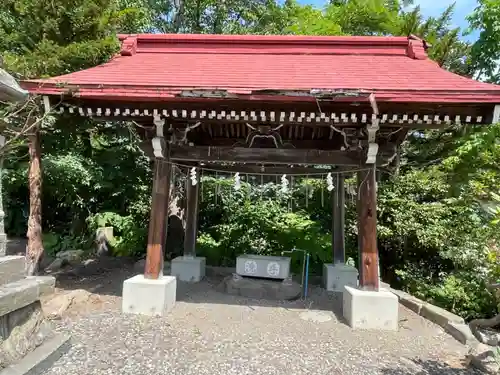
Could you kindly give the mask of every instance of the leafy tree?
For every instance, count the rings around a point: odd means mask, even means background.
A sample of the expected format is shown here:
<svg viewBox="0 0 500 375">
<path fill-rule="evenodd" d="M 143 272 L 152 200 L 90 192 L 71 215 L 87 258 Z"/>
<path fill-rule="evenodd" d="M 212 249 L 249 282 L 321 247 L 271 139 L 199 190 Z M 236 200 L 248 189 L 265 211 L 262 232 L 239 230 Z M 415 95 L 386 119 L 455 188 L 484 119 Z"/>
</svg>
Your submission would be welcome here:
<svg viewBox="0 0 500 375">
<path fill-rule="evenodd" d="M 118 47 L 115 34 L 125 16 L 129 17 L 132 9 L 120 9 L 114 0 L 92 0 L 52 1 L 48 3 L 37 0 L 5 0 L 0 14 L 0 52 L 3 56 L 7 68 L 21 77 L 26 78 L 60 75 L 101 63 L 110 57 Z M 35 108 L 17 112 L 17 123 L 13 125 L 19 128 L 21 124 L 28 123 L 31 130 L 27 135 L 30 162 L 28 180 L 30 199 L 28 226 L 28 243 L 26 255 L 27 265 L 27 273 L 31 275 L 37 272 L 39 263 L 44 253 L 42 234 L 42 176 L 40 135 L 41 127 L 48 125 L 40 122 L 40 110 Z"/>
<path fill-rule="evenodd" d="M 491 82 L 500 82 L 500 73 L 498 65 L 498 61 L 500 58 L 500 2 L 496 0 L 479 0 L 478 5 L 473 13 L 468 18 L 470 23 L 469 34 L 476 30 L 480 32 L 478 40 L 473 44 L 471 54 L 471 68 L 476 79 L 484 79 Z"/>
<path fill-rule="evenodd" d="M 4 58 L 7 69 L 24 78 L 51 76 L 63 74 L 97 65 L 107 60 L 118 48 L 116 33 L 120 30 L 136 16 L 143 16 L 142 10 L 132 8 L 120 9 L 114 0 L 90 0 L 52 1 L 48 4 L 39 0 L 5 0 L 0 15 L 0 50 Z"/>
<path fill-rule="evenodd" d="M 386 35 L 391 33 L 392 25 L 397 21 L 399 10 L 398 2 L 392 2 L 389 6 L 385 0 L 347 0 L 349 1 L 335 2 L 326 8 L 326 15 L 328 19 L 338 24 L 343 32 L 348 35 Z"/>
</svg>

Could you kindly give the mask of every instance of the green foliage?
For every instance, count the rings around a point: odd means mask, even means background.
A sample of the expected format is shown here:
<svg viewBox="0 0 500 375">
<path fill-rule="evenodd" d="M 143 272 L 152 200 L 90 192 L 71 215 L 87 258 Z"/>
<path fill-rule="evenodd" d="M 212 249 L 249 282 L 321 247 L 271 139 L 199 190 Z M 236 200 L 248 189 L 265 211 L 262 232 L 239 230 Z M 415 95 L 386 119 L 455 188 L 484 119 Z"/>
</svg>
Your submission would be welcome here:
<svg viewBox="0 0 500 375">
<path fill-rule="evenodd" d="M 288 21 L 289 25 L 283 30 L 287 33 L 297 35 L 341 35 L 343 34 L 341 26 L 335 22 L 334 23 L 326 13 L 312 6 L 300 6 L 293 4 L 287 9 L 288 13 Z"/>
<path fill-rule="evenodd" d="M 45 233 L 43 236 L 43 242 L 45 254 L 54 257 L 58 252 L 70 250 L 85 250 L 90 249 L 91 245 L 89 239 L 85 236 L 75 236 L 71 235 L 63 236 L 53 233 Z"/>
<path fill-rule="evenodd" d="M 282 251 L 287 251 L 295 248 L 307 250 L 312 256 L 313 267 L 319 268 L 323 262 L 331 261 L 331 235 L 324 231 L 319 223 L 311 219 L 309 214 L 301 209 L 291 213 L 289 206 L 289 198 L 299 199 L 300 189 L 295 189 L 292 195 L 283 195 L 278 192 L 278 187 L 271 183 L 264 186 L 252 185 L 244 183 L 240 191 L 233 191 L 233 180 L 219 180 L 212 177 L 204 177 L 203 182 L 203 196 L 200 214 L 200 229 L 201 233 L 198 239 L 199 249 L 203 255 L 207 257 L 207 263 L 215 265 L 232 265 L 239 254 L 246 253 L 254 253 L 268 255 L 280 255 Z"/>
<path fill-rule="evenodd" d="M 87 218 L 90 230 L 96 233 L 98 228 L 108 226 L 113 227 L 113 239 L 110 244 L 113 254 L 117 256 L 137 256 L 144 252 L 146 246 L 147 226 L 147 222 L 133 215 L 123 216 L 114 212 L 102 212 Z"/>
<path fill-rule="evenodd" d="M 326 8 L 326 17 L 331 21 L 337 23 L 343 33 L 350 35 L 385 35 L 391 33 L 393 26 L 397 21 L 400 15 L 400 10 L 397 5 L 387 6 L 387 2 L 383 0 L 350 0 L 334 3 Z"/>
<path fill-rule="evenodd" d="M 469 33 L 476 31 L 480 31 L 479 39 L 474 43 L 471 53 L 471 65 L 476 77 L 485 79 L 491 82 L 500 82 L 500 72 L 498 68 L 498 61 L 500 57 L 500 2 L 497 0 L 479 0 L 478 5 L 473 13 L 468 18 L 470 25 Z"/>
<path fill-rule="evenodd" d="M 496 315 L 496 301 L 494 295 L 489 291 L 488 286 L 484 281 L 474 276 L 473 272 L 467 271 L 457 272 L 444 275 L 436 279 L 426 278 L 419 270 L 407 268 L 408 269 L 398 271 L 398 275 L 406 286 L 406 290 L 417 297 L 443 307 L 467 320 L 471 320 L 480 317 Z"/>
<path fill-rule="evenodd" d="M 105 61 L 118 49 L 118 43 L 115 36 L 116 32 L 124 28 L 127 23 L 133 23 L 133 19 L 144 15 L 138 8 L 123 8 L 114 0 L 53 0 L 49 3 L 39 0 L 5 0 L 0 13 L 0 52 L 3 56 L 7 69 L 27 78 L 59 75 L 93 66 Z"/>
<path fill-rule="evenodd" d="M 469 319 L 493 314 L 496 301 L 487 286 L 500 279 L 498 249 L 500 234 L 498 223 L 499 161 L 498 139 L 499 125 L 493 125 L 485 128 L 430 132 L 410 140 L 406 149 L 410 151 L 410 160 L 424 157 L 429 147 L 437 144 L 437 149 L 431 150 L 426 159 L 439 161 L 426 167 L 414 167 L 409 163 L 400 176 L 387 180 L 381 188 L 379 198 L 379 233 L 382 264 L 389 264 L 400 285 L 409 291 L 455 312 Z M 413 142 L 419 146 L 420 154 L 416 155 L 413 151 L 416 147 Z"/>
</svg>

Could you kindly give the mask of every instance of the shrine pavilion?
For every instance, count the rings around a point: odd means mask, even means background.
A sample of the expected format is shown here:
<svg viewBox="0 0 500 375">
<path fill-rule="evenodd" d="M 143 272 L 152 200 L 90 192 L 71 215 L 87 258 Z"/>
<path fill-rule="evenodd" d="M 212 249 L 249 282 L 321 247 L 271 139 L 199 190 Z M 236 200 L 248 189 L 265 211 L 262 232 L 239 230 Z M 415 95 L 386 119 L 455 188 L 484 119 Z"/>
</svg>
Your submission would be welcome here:
<svg viewBox="0 0 500 375">
<path fill-rule="evenodd" d="M 397 157 L 400 145 L 412 129 L 443 128 L 452 124 L 467 124 L 482 126 L 498 122 L 500 117 L 500 86 L 480 82 L 448 72 L 428 58 L 426 42 L 415 37 L 349 37 L 150 34 L 120 35 L 121 49 L 109 62 L 89 69 L 53 78 L 25 81 L 22 87 L 42 97 L 47 111 L 91 117 L 103 121 L 134 121 L 144 130 L 143 135 L 154 163 L 154 178 L 145 273 L 124 282 L 123 311 L 148 314 L 165 314 L 175 301 L 175 278 L 162 275 L 172 166 L 177 163 L 185 166 L 223 168 L 228 172 L 304 175 L 317 172 L 316 165 L 330 166 L 334 176 L 332 240 L 333 265 L 324 266 L 335 279 L 335 290 L 343 292 L 344 315 L 351 326 L 358 328 L 397 329 L 399 301 L 390 291 L 380 288 L 377 242 L 376 170 L 391 165 Z M 358 181 L 358 227 L 360 262 L 357 270 L 344 265 L 344 176 L 356 172 Z M 184 249 L 184 268 L 204 268 L 204 262 L 195 253 L 199 184 L 189 183 L 187 194 L 187 222 Z"/>
</svg>

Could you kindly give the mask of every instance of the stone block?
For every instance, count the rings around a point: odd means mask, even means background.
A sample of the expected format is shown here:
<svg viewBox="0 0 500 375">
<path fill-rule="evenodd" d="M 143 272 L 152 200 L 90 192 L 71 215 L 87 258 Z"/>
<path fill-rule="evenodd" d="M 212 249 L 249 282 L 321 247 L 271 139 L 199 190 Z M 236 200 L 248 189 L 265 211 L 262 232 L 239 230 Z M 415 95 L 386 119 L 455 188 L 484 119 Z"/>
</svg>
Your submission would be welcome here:
<svg viewBox="0 0 500 375">
<path fill-rule="evenodd" d="M 399 299 L 399 303 L 416 313 L 420 315 L 421 310 L 424 304 L 426 304 L 425 302 L 405 292 L 391 288 L 390 291 L 394 293 Z"/>
<path fill-rule="evenodd" d="M 57 360 L 63 355 L 68 352 L 71 346 L 71 337 L 66 334 L 57 334 L 47 340 L 41 345 L 29 353 L 18 362 L 7 367 L 0 372 L 0 375 L 36 375 L 43 374 L 50 369 Z"/>
<path fill-rule="evenodd" d="M 419 315 L 431 321 L 444 328 L 445 328 L 449 322 L 454 323 L 461 324 L 465 324 L 464 320 L 460 317 L 439 307 L 432 305 L 427 303 L 423 305 Z"/>
<path fill-rule="evenodd" d="M 39 287 L 38 292 L 39 297 L 42 297 L 50 295 L 54 293 L 55 289 L 55 277 L 51 276 L 30 276 L 25 278 L 28 279 L 35 280 L 38 284 Z"/>
<path fill-rule="evenodd" d="M 24 278 L 25 272 L 25 256 L 4 256 L 0 258 L 0 285 L 2 285 L 20 280 Z"/>
<path fill-rule="evenodd" d="M 285 281 L 243 277 L 235 274 L 231 276 L 226 277 L 218 288 L 218 290 L 233 295 L 241 296 L 247 298 L 273 300 L 293 300 L 300 297 L 302 290 L 302 286 L 292 280 L 288 279 L 284 280 Z"/>
<path fill-rule="evenodd" d="M 355 329 L 384 330 L 398 330 L 399 312 L 399 308 L 398 299 L 396 295 L 389 291 L 384 290 L 380 291 L 365 291 L 346 286 L 343 293 L 343 315 L 349 326 Z"/>
<path fill-rule="evenodd" d="M 124 281 L 123 286 L 122 313 L 138 314 L 150 316 L 164 316 L 174 307 L 176 299 L 176 288 L 177 286 L 176 277 L 172 276 L 162 276 L 158 279 L 147 279 L 142 275 L 138 275 Z"/>
<path fill-rule="evenodd" d="M 344 286 L 348 286 L 356 288 L 358 284 L 358 272 L 355 267 L 344 264 L 324 264 L 323 269 L 323 284 L 324 288 L 328 291 L 337 292 L 344 292 Z"/>
<path fill-rule="evenodd" d="M 474 336 L 468 324 L 464 324 L 448 322 L 444 330 L 462 344 L 467 345 L 477 344 L 477 340 Z"/>
<path fill-rule="evenodd" d="M 29 305 L 11 312 L 8 314 L 0 317 L 0 367 L 16 363 L 53 336 L 52 327 L 50 323 L 44 319 L 44 315 L 40 301 L 37 301 Z"/>
<path fill-rule="evenodd" d="M 500 345 L 500 335 L 497 331 L 497 330 L 490 328 L 485 328 L 474 326 L 473 325 L 471 332 L 473 335 L 475 339 L 480 340 L 478 341 L 489 346 L 495 346 L 495 347 Z"/>
<path fill-rule="evenodd" d="M 6 255 L 7 245 L 7 235 L 3 233 L 4 234 L 0 234 L 0 257 L 2 257 Z"/>
<path fill-rule="evenodd" d="M 189 282 L 199 282 L 205 277 L 206 267 L 206 258 L 202 257 L 197 257 L 179 256 L 181 257 L 174 258 L 171 262 L 170 275 L 177 277 L 180 281 Z"/>
<path fill-rule="evenodd" d="M 0 316 L 1 316 L 26 306 L 40 299 L 41 296 L 53 293 L 55 284 L 55 279 L 50 276 L 36 276 L 34 277 L 30 277 L 11 283 L 0 286 Z"/>
<path fill-rule="evenodd" d="M 236 261 L 236 273 L 239 275 L 244 276 L 265 278 L 278 279 L 287 279 L 290 275 L 290 266 L 291 258 L 289 257 L 268 256 L 248 254 L 245 254 L 238 257 Z"/>
<path fill-rule="evenodd" d="M 391 289 L 390 284 L 387 283 L 380 280 L 379 281 L 379 288 L 382 290 L 390 291 Z"/>
</svg>

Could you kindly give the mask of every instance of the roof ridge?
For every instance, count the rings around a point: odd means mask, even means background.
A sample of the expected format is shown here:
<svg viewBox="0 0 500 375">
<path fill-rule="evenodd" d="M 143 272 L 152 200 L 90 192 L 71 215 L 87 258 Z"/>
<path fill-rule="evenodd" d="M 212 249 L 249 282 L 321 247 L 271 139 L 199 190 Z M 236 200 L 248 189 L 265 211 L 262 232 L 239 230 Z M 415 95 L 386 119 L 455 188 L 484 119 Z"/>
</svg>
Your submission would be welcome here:
<svg viewBox="0 0 500 375">
<path fill-rule="evenodd" d="M 341 43 L 370 44 L 407 44 L 408 36 L 323 36 L 301 35 L 294 35 L 290 34 L 282 35 L 238 34 L 204 34 L 160 33 L 144 33 L 142 34 L 118 34 L 118 37 L 121 41 L 130 37 L 134 37 L 143 42 L 151 41 L 160 42 L 200 42 L 200 41 L 225 43 L 233 43 L 236 41 L 243 43 L 278 43 L 291 44 L 308 42 L 312 42 L 329 44 Z"/>
<path fill-rule="evenodd" d="M 205 53 L 221 53 L 225 52 L 240 53 L 244 49 L 253 49 L 253 54 L 268 53 L 276 53 L 286 50 L 288 54 L 334 52 L 339 49 L 339 54 L 359 54 L 361 50 L 365 50 L 367 54 L 379 54 L 390 55 L 395 54 L 406 55 L 411 58 L 420 60 L 427 59 L 426 49 L 427 47 L 424 41 L 414 36 L 406 37 L 382 36 L 314 36 L 292 35 L 240 35 L 184 34 L 120 34 L 119 39 L 122 43 L 120 52 L 121 56 L 131 56 L 141 52 L 156 53 L 173 53 L 188 52 L 192 50 L 204 49 Z M 215 50 L 211 52 L 207 47 L 212 46 Z"/>
</svg>

